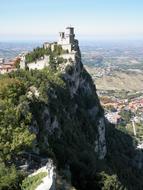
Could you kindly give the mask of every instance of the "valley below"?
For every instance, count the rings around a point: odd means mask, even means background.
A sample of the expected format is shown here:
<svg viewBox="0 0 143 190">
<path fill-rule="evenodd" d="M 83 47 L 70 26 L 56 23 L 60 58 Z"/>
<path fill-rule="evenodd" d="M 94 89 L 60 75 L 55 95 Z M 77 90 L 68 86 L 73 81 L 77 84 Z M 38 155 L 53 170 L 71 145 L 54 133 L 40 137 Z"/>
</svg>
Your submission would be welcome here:
<svg viewBox="0 0 143 190">
<path fill-rule="evenodd" d="M 138 71 L 134 70 L 133 71 L 113 70 L 109 70 L 109 68 L 100 68 L 85 66 L 87 70 L 92 76 L 98 90 L 114 90 L 137 91 L 143 91 L 143 72 L 142 70 Z"/>
<path fill-rule="evenodd" d="M 138 143 L 142 145 L 143 139 L 143 94 L 143 47 L 140 43 L 136 43 L 136 45 L 132 46 L 128 44 L 111 44 L 105 45 L 101 47 L 97 45 L 96 47 L 92 47 L 92 50 L 90 47 L 83 50 L 83 60 L 86 69 L 90 74 L 96 86 L 97 92 L 100 98 L 101 103 L 105 110 L 105 114 L 107 118 L 110 122 L 115 124 L 117 128 L 121 128 L 137 139 Z"/>
</svg>

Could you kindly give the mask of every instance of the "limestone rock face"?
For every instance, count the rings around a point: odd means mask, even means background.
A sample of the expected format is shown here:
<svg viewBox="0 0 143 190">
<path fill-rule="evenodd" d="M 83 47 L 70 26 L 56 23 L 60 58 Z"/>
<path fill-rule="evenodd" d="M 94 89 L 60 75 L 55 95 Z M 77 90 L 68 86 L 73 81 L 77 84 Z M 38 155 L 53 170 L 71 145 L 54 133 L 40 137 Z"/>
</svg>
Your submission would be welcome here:
<svg viewBox="0 0 143 190">
<path fill-rule="evenodd" d="M 34 176 L 35 176 L 40 173 L 44 172 L 47 173 L 47 176 L 42 179 L 42 181 L 35 190 L 56 190 L 55 184 L 56 180 L 55 166 L 54 165 L 52 160 L 50 159 L 49 159 L 46 165 L 47 166 L 42 167 L 35 172 L 30 175 L 29 177 Z"/>
<path fill-rule="evenodd" d="M 95 143 L 95 151 L 99 156 L 100 159 L 102 159 L 106 156 L 107 150 L 106 145 L 105 130 L 105 121 L 103 117 L 101 119 L 100 117 L 98 128 L 98 138 Z"/>
<path fill-rule="evenodd" d="M 73 189 L 79 185 L 77 184 L 72 184 L 69 178 L 69 172 L 72 177 L 78 174 L 74 168 L 83 167 L 81 171 L 85 172 L 84 168 L 88 165 L 93 164 L 91 168 L 96 165 L 96 159 L 101 160 L 105 158 L 107 152 L 106 139 L 106 127 L 104 115 L 104 112 L 101 106 L 96 92 L 96 88 L 90 76 L 83 66 L 81 58 L 80 50 L 77 45 L 74 50 L 75 54 L 75 59 L 69 60 L 66 62 L 60 63 L 57 67 L 58 73 L 60 73 L 60 78 L 64 83 L 63 87 L 53 84 L 50 86 L 46 85 L 47 96 L 48 101 L 39 105 L 38 102 L 40 99 L 41 95 L 37 96 L 38 92 L 37 88 L 30 90 L 31 93 L 28 97 L 32 98 L 35 97 L 40 110 L 36 110 L 36 115 L 33 120 L 35 120 L 31 126 L 31 130 L 35 132 L 37 136 L 37 140 L 35 145 L 38 149 L 40 154 L 47 154 L 53 158 L 57 160 L 58 166 L 62 168 L 60 171 L 57 171 L 57 175 L 56 188 L 64 190 L 68 189 Z M 90 153 L 93 161 L 90 163 Z M 33 127 L 36 126 L 37 130 L 34 131 Z M 55 186 L 49 190 L 55 190 Z M 75 181 L 79 181 L 76 178 Z M 67 171 L 67 166 L 69 166 Z M 81 161 L 81 165 L 79 164 Z M 76 177 L 80 177 L 80 175 Z"/>
<path fill-rule="evenodd" d="M 98 128 L 97 132 L 98 132 L 96 141 L 95 146 L 95 151 L 98 155 L 98 158 L 103 160 L 106 155 L 107 150 L 106 146 L 105 129 L 105 123 L 104 114 L 99 118 L 98 119 L 98 114 L 102 109 L 96 93 L 96 88 L 93 83 L 90 77 L 83 67 L 81 59 L 81 55 L 79 47 L 77 47 L 76 52 L 76 57 L 75 62 L 69 63 L 69 65 L 66 65 L 66 66 L 63 73 L 64 73 L 64 79 L 68 82 L 68 86 L 70 91 L 71 97 L 73 97 L 80 92 L 79 91 L 87 96 L 94 96 L 96 99 L 95 103 L 91 106 L 91 108 L 87 111 L 90 116 L 91 116 L 91 120 L 96 120 L 97 124 L 97 128 Z M 72 72 L 68 72 L 71 68 Z M 84 76 L 85 74 L 86 73 L 87 77 Z"/>
<path fill-rule="evenodd" d="M 107 150 L 106 145 L 105 132 L 105 126 L 104 113 L 99 101 L 98 97 L 96 93 L 96 88 L 90 76 L 85 69 L 82 63 L 80 50 L 78 46 L 76 46 L 74 51 L 75 55 L 75 60 L 70 60 L 65 63 L 61 63 L 57 68 L 61 74 L 62 78 L 66 84 L 66 89 L 69 93 L 69 102 L 72 101 L 72 106 L 70 106 L 70 111 L 66 109 L 67 105 L 63 105 L 60 107 L 55 106 L 55 111 L 59 113 L 60 112 L 62 113 L 61 118 L 55 113 L 51 110 L 50 106 L 45 106 L 43 110 L 41 119 L 43 124 L 41 125 L 44 130 L 44 134 L 42 136 L 42 141 L 50 147 L 48 140 L 52 135 L 56 133 L 55 137 L 60 138 L 64 133 L 65 129 L 63 129 L 63 125 L 60 121 L 66 119 L 71 120 L 72 117 L 73 121 L 75 116 L 83 109 L 87 117 L 89 117 L 89 120 L 95 124 L 94 129 L 92 129 L 96 131 L 95 137 L 93 143 L 95 153 L 96 152 L 99 159 L 103 159 L 106 155 Z M 50 89 L 49 96 L 49 100 L 51 97 L 51 103 L 58 101 L 58 95 L 55 89 Z M 81 99 L 82 105 L 79 104 Z M 36 89 L 33 91 L 37 93 Z M 81 115 L 78 119 L 80 120 Z M 77 99 L 79 99 L 78 101 L 77 103 Z M 77 118 L 74 119 L 77 120 Z"/>
</svg>

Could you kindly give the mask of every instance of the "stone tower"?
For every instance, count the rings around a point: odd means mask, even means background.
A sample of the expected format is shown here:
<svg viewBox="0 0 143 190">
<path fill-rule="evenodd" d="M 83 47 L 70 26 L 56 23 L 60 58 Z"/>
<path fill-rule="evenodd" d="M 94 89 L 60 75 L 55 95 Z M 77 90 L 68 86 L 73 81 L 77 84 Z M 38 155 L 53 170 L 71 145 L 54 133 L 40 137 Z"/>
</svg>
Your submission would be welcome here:
<svg viewBox="0 0 143 190">
<path fill-rule="evenodd" d="M 75 39 L 74 28 L 72 27 L 67 27 L 65 31 L 66 32 L 60 32 L 60 37 L 59 38 L 58 45 L 61 45 L 64 50 L 69 50 L 67 51 L 71 52 L 73 48 L 71 47 L 73 47 L 75 43 Z"/>
<path fill-rule="evenodd" d="M 67 44 L 73 44 L 74 42 L 75 35 L 74 32 L 74 28 L 72 27 L 67 27 L 66 30 L 65 37 L 67 41 Z"/>
<path fill-rule="evenodd" d="M 26 61 L 25 56 L 24 54 L 21 58 L 20 64 L 20 68 L 23 69 L 27 68 L 26 67 Z"/>
</svg>

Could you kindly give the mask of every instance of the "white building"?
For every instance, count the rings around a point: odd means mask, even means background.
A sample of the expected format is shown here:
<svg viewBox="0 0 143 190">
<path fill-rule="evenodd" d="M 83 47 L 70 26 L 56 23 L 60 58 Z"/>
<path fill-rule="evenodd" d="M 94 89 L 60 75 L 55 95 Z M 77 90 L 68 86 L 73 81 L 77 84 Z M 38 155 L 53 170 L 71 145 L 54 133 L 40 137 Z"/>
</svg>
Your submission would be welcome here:
<svg viewBox="0 0 143 190">
<path fill-rule="evenodd" d="M 74 28 L 72 27 L 67 27 L 65 32 L 60 32 L 60 36 L 59 38 L 58 45 L 61 45 L 64 50 L 68 50 L 69 53 L 73 51 L 71 50 L 74 50 L 74 46 L 77 44 L 77 40 L 75 40 Z"/>
<path fill-rule="evenodd" d="M 24 53 L 21 57 L 20 65 L 20 69 L 25 69 L 26 67 L 26 62 L 25 55 Z"/>
<path fill-rule="evenodd" d="M 75 61 L 76 56 L 76 52 L 74 51 L 70 52 L 72 53 L 66 53 L 59 56 L 60 57 L 61 57 L 66 60 L 69 60 L 72 59 L 70 60 Z"/>
<path fill-rule="evenodd" d="M 105 115 L 106 119 L 111 123 L 116 125 L 117 124 L 121 121 L 121 117 L 118 112 L 111 112 L 106 114 Z"/>
<path fill-rule="evenodd" d="M 44 43 L 44 47 L 45 49 L 51 47 L 52 52 L 54 50 L 54 46 L 57 45 L 61 45 L 64 50 L 68 50 L 69 53 L 73 51 L 71 50 L 74 50 L 74 48 L 77 44 L 77 40 L 75 40 L 74 28 L 72 27 L 67 27 L 65 31 L 66 32 L 62 32 L 58 33 L 60 34 L 59 38 L 58 43 L 56 42 L 52 43 L 46 42 Z"/>
<path fill-rule="evenodd" d="M 46 41 L 43 45 L 44 48 L 46 49 L 50 47 L 51 47 L 51 43 L 47 42 Z"/>
</svg>

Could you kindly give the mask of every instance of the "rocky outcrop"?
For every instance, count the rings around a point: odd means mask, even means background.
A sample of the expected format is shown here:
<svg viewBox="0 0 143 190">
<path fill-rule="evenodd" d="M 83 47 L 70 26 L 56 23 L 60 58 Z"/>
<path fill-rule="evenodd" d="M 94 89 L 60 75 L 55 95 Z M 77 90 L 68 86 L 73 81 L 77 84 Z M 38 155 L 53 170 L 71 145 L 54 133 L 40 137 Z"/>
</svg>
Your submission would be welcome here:
<svg viewBox="0 0 143 190">
<path fill-rule="evenodd" d="M 101 119 L 100 117 L 98 128 L 98 138 L 95 142 L 95 151 L 98 155 L 100 160 L 101 159 L 104 159 L 105 155 L 106 157 L 107 150 L 106 145 L 105 130 L 105 120 L 103 116 Z"/>
<path fill-rule="evenodd" d="M 92 96 L 96 97 L 96 101 L 88 111 L 89 115 L 90 115 L 92 120 L 98 120 L 97 130 L 98 132 L 97 138 L 95 141 L 95 151 L 98 155 L 98 158 L 103 160 L 106 155 L 107 149 L 106 145 L 105 132 L 105 123 L 104 114 L 99 118 L 97 115 L 102 109 L 99 102 L 96 92 L 96 89 L 90 77 L 86 72 L 82 64 L 81 58 L 81 54 L 79 48 L 80 47 L 77 47 L 76 52 L 76 57 L 75 62 L 69 62 L 66 66 L 63 73 L 64 73 L 64 78 L 65 80 L 68 84 L 71 96 L 72 97 L 80 92 L 84 95 L 88 96 Z M 86 77 L 83 75 L 87 75 Z"/>
<path fill-rule="evenodd" d="M 42 167 L 35 172 L 30 175 L 29 177 L 35 176 L 40 173 L 44 172 L 47 173 L 47 176 L 43 178 L 41 184 L 37 186 L 35 190 L 56 190 L 55 184 L 56 182 L 56 178 L 55 167 L 52 160 L 50 159 L 49 159 L 46 165 L 47 166 Z"/>
<path fill-rule="evenodd" d="M 105 136 L 106 132 L 104 114 L 104 112 L 101 106 L 96 92 L 96 88 L 90 76 L 85 69 L 82 63 L 80 50 L 77 43 L 74 49 L 74 53 L 75 59 L 70 59 L 65 62 L 58 64 L 56 70 L 59 77 L 55 83 L 51 77 L 51 81 L 46 82 L 42 89 L 44 89 L 44 99 L 42 96 L 40 88 L 33 86 L 29 87 L 27 94 L 27 98 L 29 101 L 29 107 L 32 111 L 33 118 L 30 126 L 29 127 L 30 131 L 36 135 L 36 139 L 33 145 L 33 152 L 40 155 L 46 155 L 56 160 L 56 164 L 62 169 L 57 171 L 59 176 L 56 183 L 59 189 L 65 190 L 74 189 L 72 182 L 68 177 L 69 173 L 72 177 L 77 175 L 77 178 L 72 181 L 76 181 L 80 180 L 80 172 L 84 173 L 90 168 L 84 169 L 87 165 L 87 159 L 90 164 L 88 153 L 91 154 L 95 163 L 96 159 L 101 160 L 105 158 L 107 151 L 106 140 Z M 53 184 L 52 178 L 53 174 L 53 165 L 48 174 L 51 175 L 43 178 L 43 183 L 35 190 L 55 190 L 55 186 L 50 188 L 49 184 Z M 76 172 L 75 168 L 79 168 L 84 167 L 78 172 Z M 42 170 L 48 170 L 45 166 Z M 65 169 L 68 164 L 68 170 Z M 81 185 L 75 184 L 76 187 Z M 65 171 L 63 175 L 61 172 Z"/>
<path fill-rule="evenodd" d="M 81 110 L 81 106 L 83 106 L 82 110 L 83 109 L 86 114 L 86 117 L 89 117 L 91 121 L 95 123 L 94 130 L 96 131 L 93 143 L 92 145 L 99 159 L 104 159 L 107 151 L 105 135 L 105 124 L 104 113 L 99 101 L 98 97 L 96 93 L 96 88 L 90 76 L 87 72 L 83 66 L 81 58 L 81 54 L 78 45 L 74 49 L 75 55 L 75 60 L 70 60 L 57 66 L 58 71 L 61 77 L 64 81 L 66 85 L 66 91 L 69 92 L 69 103 L 72 102 L 72 108 L 70 105 L 70 112 L 66 109 L 67 105 L 61 105 L 64 107 L 58 107 L 56 104 L 54 108 L 55 110 L 54 114 L 50 105 L 59 100 L 57 100 L 62 98 L 58 96 L 58 93 L 55 88 L 51 87 L 48 90 L 48 99 L 50 103 L 44 106 L 42 110 L 43 110 L 40 116 L 42 123 L 42 129 L 37 136 L 42 139 L 45 148 L 50 146 L 49 141 L 52 135 L 56 133 L 58 139 L 62 136 L 64 132 L 63 125 L 60 121 L 64 118 L 59 118 L 65 115 L 65 119 L 69 120 L 74 119 L 75 116 Z M 29 90 L 27 97 L 30 99 L 35 98 L 37 99 L 40 98 L 40 94 L 37 88 L 32 86 Z M 38 122 L 34 120 L 33 125 Z M 62 116 L 59 116 L 61 112 Z M 38 127 L 35 128 L 39 130 Z M 79 99 L 78 101 L 77 103 L 77 99 Z M 82 105 L 80 105 L 81 103 L 82 101 Z M 35 133 L 37 134 L 37 130 Z"/>
</svg>

